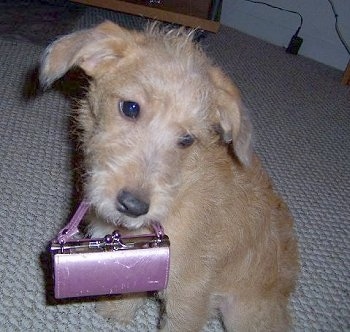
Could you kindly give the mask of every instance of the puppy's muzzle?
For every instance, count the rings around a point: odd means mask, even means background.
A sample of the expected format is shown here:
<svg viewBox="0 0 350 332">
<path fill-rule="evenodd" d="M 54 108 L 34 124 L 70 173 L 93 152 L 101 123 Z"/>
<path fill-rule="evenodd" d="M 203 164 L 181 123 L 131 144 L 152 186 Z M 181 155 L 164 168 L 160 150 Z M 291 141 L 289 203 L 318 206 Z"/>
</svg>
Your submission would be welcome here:
<svg viewBox="0 0 350 332">
<path fill-rule="evenodd" d="M 122 213 L 129 216 L 133 217 L 137 217 L 146 214 L 149 210 L 149 203 L 146 202 L 140 199 L 130 192 L 125 190 L 121 190 L 118 195 L 117 198 L 117 210 Z"/>
</svg>

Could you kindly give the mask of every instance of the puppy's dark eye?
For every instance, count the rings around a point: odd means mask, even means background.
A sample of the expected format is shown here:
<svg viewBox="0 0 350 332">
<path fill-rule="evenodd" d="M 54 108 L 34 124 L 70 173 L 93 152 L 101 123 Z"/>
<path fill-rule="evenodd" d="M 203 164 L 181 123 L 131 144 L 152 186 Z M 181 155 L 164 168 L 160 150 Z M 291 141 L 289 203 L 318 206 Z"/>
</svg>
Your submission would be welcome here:
<svg viewBox="0 0 350 332">
<path fill-rule="evenodd" d="M 194 138 L 191 134 L 186 134 L 182 136 L 181 136 L 178 141 L 178 146 L 185 148 L 191 146 L 194 142 L 195 139 Z"/>
<path fill-rule="evenodd" d="M 121 113 L 127 117 L 134 119 L 136 119 L 139 115 L 140 111 L 140 107 L 138 103 L 131 101 L 121 101 L 119 105 L 119 106 Z"/>
</svg>

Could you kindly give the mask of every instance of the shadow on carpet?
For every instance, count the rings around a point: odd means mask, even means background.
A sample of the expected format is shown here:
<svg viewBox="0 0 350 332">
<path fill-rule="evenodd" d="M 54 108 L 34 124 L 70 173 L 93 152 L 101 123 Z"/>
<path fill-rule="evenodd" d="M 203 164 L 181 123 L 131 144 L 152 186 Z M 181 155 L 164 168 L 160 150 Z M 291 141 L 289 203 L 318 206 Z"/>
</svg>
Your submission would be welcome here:
<svg viewBox="0 0 350 332">
<path fill-rule="evenodd" d="M 77 19 L 79 19 L 85 10 L 84 6 L 74 4 L 68 1 L 39 0 L 29 1 L 22 0 L 16 1 L 4 0 L 0 1 L 0 36 L 5 39 L 10 40 L 28 41 L 40 45 L 45 45 L 55 39 L 59 36 L 70 32 L 73 28 Z"/>
</svg>

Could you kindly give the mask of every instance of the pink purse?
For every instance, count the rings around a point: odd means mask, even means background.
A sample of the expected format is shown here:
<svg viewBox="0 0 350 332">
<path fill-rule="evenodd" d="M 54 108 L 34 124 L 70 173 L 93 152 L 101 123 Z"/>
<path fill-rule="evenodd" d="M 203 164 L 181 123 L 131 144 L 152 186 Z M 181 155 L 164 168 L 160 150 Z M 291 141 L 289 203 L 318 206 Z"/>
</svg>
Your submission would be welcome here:
<svg viewBox="0 0 350 332">
<path fill-rule="evenodd" d="M 50 250 L 52 256 L 55 298 L 59 299 L 64 298 L 105 295 L 162 290 L 167 287 L 169 271 L 169 258 L 170 242 L 168 236 L 164 234 L 162 226 L 157 221 L 152 224 L 154 233 L 134 236 L 122 236 L 116 231 L 102 238 L 95 238 L 74 240 L 73 236 L 78 233 L 78 226 L 90 206 L 86 201 L 82 201 L 68 225 L 60 231 L 56 239 L 52 240 Z"/>
</svg>

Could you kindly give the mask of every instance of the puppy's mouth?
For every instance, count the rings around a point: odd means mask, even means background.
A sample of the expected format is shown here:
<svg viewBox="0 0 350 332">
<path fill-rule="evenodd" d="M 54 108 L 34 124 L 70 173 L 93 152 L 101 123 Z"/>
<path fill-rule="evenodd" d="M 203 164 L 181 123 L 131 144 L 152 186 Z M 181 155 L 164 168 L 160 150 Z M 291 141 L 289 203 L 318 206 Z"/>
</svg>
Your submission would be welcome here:
<svg viewBox="0 0 350 332">
<path fill-rule="evenodd" d="M 110 218 L 106 218 L 106 221 L 118 227 L 120 226 L 126 229 L 135 230 L 140 228 L 147 227 L 149 226 L 153 219 L 154 218 L 151 218 L 147 215 L 142 215 L 138 217 L 132 216 L 128 216 L 127 214 L 117 211 L 115 212 L 118 212 L 116 216 L 111 216 Z"/>
<path fill-rule="evenodd" d="M 105 195 L 101 194 L 101 191 L 87 191 L 87 198 L 91 203 L 97 215 L 97 217 L 109 224 L 113 225 L 117 227 L 121 226 L 126 228 L 135 230 L 144 227 L 148 227 L 153 221 L 162 219 L 164 214 L 158 212 L 163 212 L 163 209 L 157 208 L 154 207 L 160 205 L 155 202 L 151 203 L 151 195 L 147 192 L 135 189 L 133 190 L 125 187 L 120 189 L 113 195 Z"/>
</svg>

